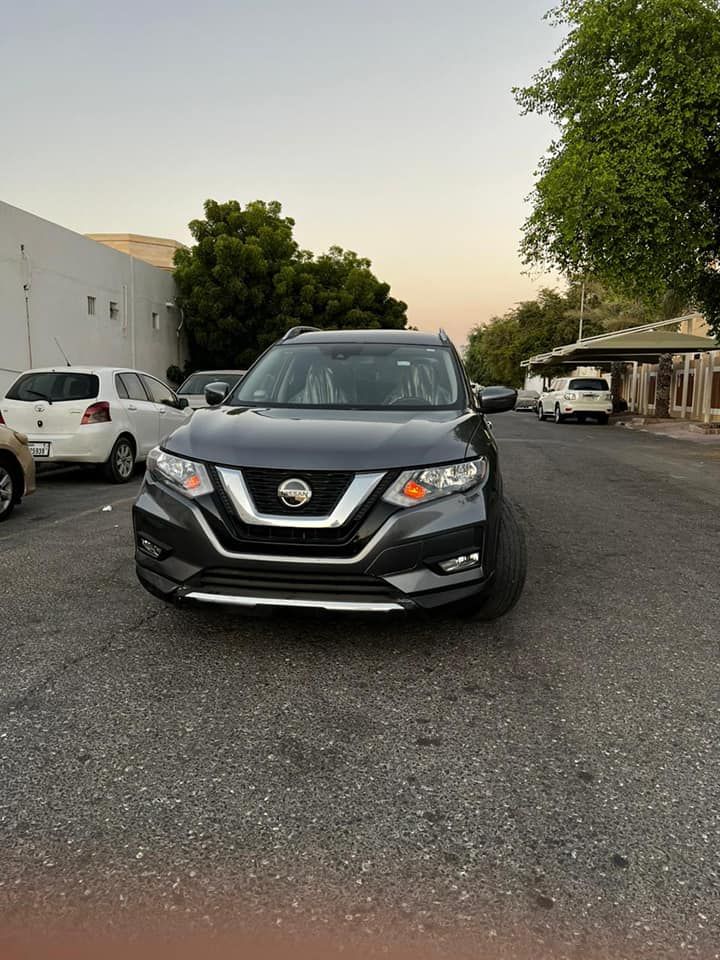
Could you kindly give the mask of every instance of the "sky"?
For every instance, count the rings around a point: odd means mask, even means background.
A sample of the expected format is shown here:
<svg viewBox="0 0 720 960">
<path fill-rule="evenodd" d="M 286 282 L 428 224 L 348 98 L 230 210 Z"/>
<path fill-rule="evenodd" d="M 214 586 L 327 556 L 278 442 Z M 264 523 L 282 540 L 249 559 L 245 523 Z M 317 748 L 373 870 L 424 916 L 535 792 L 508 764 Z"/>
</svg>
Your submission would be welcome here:
<svg viewBox="0 0 720 960">
<path fill-rule="evenodd" d="M 561 38 L 543 18 L 550 0 L 352 0 L 203 0 L 128 0 L 28 0 L 3 4 L 0 47 L 0 199 L 79 232 L 133 232 L 190 241 L 187 222 L 201 215 L 204 199 L 277 200 L 296 222 L 295 235 L 301 246 L 318 253 L 336 244 L 371 259 L 378 278 L 391 284 L 393 295 L 409 303 L 409 322 L 427 331 L 443 326 L 460 345 L 471 328 L 533 296 L 540 286 L 558 283 L 553 277 L 524 276 L 517 250 L 537 162 L 554 134 L 546 118 L 521 117 L 510 88 L 523 84 L 551 57 Z"/>
</svg>

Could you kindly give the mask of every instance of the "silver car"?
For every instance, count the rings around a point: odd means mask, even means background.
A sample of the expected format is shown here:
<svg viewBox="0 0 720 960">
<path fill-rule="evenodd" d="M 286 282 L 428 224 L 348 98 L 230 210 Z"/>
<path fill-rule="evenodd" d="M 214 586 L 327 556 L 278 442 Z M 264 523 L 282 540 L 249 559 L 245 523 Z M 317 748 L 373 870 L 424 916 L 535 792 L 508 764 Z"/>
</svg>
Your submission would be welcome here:
<svg viewBox="0 0 720 960">
<path fill-rule="evenodd" d="M 246 371 L 242 370 L 206 370 L 204 371 L 197 371 L 189 376 L 181 385 L 176 392 L 178 397 L 183 397 L 188 401 L 188 405 L 191 409 L 206 408 L 205 389 L 210 383 L 223 382 L 228 384 L 229 393 L 243 377 Z"/>
<path fill-rule="evenodd" d="M 525 411 L 536 412 L 537 410 L 540 395 L 537 391 L 529 390 L 518 390 L 517 399 L 515 406 L 515 411 Z"/>
</svg>

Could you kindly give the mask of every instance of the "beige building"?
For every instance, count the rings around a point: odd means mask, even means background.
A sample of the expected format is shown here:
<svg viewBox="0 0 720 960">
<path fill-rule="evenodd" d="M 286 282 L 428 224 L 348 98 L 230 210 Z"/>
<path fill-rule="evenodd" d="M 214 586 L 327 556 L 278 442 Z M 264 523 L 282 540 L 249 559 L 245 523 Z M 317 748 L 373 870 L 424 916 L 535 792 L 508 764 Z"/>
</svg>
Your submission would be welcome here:
<svg viewBox="0 0 720 960">
<path fill-rule="evenodd" d="M 172 270 L 174 266 L 173 260 L 175 251 L 185 246 L 179 242 L 171 239 L 146 236 L 128 233 L 94 233 L 84 235 L 89 238 L 144 262 L 163 269 Z"/>
<path fill-rule="evenodd" d="M 683 318 L 680 324 L 679 332 L 683 334 L 708 337 L 710 336 L 710 329 L 708 324 L 704 317 L 700 314 L 693 314 Z"/>
</svg>

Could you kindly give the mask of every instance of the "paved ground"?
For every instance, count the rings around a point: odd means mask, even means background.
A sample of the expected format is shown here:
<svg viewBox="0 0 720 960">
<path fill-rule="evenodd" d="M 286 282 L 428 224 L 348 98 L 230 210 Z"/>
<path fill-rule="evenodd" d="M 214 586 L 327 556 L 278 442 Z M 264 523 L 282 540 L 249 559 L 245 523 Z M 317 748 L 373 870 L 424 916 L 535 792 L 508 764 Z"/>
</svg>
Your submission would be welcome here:
<svg viewBox="0 0 720 960">
<path fill-rule="evenodd" d="M 531 567 L 524 601 L 503 623 L 482 628 L 448 620 L 244 617 L 219 611 L 188 613 L 163 607 L 136 586 L 131 563 L 128 487 L 114 488 L 68 475 L 50 478 L 0 531 L 2 638 L 0 646 L 0 919 L 17 924 L 102 922 L 122 929 L 148 918 L 220 926 L 249 918 L 282 929 L 338 929 L 359 939 L 413 938 L 463 951 L 456 943 L 525 941 L 532 956 L 612 957 L 717 956 L 720 928 L 720 702 L 718 570 L 720 451 L 610 427 L 539 424 L 528 415 L 495 417 L 509 493 L 527 520 Z"/>
</svg>

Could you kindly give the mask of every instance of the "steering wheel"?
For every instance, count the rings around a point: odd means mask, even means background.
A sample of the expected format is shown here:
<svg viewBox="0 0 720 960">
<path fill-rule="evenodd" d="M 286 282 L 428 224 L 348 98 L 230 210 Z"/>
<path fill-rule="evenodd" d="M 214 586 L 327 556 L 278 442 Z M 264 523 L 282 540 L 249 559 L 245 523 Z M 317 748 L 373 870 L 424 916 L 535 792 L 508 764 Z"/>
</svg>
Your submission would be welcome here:
<svg viewBox="0 0 720 960">
<path fill-rule="evenodd" d="M 390 406 L 396 405 L 402 402 L 411 401 L 416 401 L 421 404 L 427 404 L 428 402 L 426 398 L 423 398 L 416 395 L 409 395 L 405 396 L 397 397 L 388 404 Z"/>
</svg>

